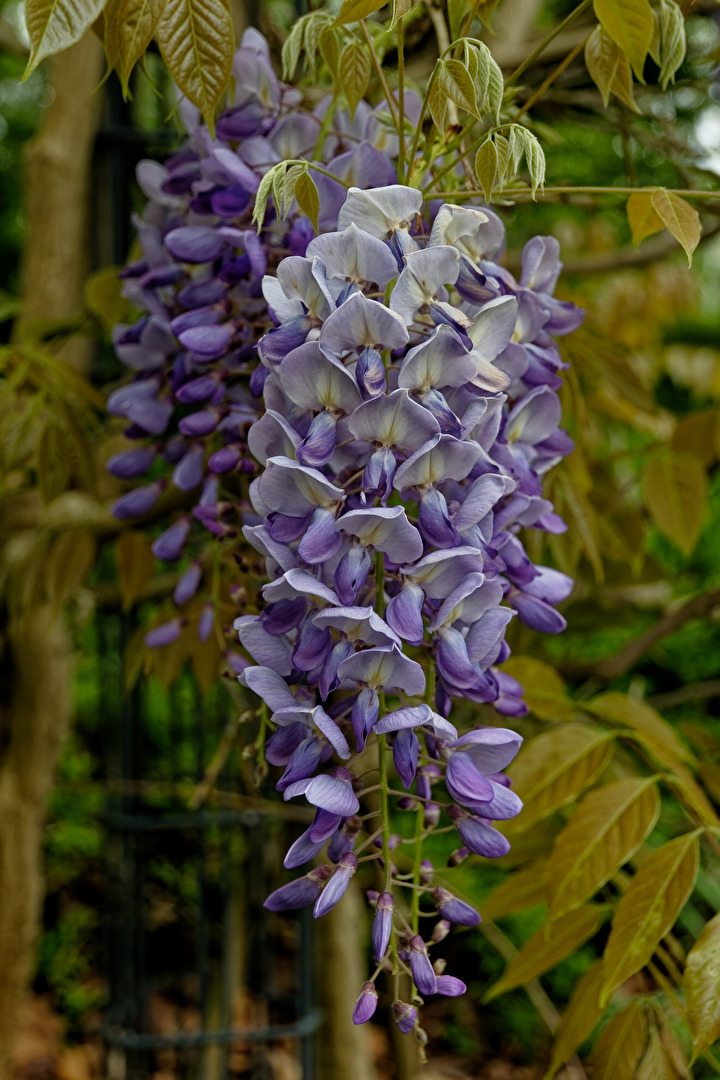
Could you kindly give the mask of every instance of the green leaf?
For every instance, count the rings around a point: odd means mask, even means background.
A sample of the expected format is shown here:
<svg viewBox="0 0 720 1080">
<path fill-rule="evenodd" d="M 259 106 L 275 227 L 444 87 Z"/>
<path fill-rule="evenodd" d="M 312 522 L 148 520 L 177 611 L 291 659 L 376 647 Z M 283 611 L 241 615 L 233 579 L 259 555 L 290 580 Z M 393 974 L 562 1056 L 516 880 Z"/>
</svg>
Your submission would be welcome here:
<svg viewBox="0 0 720 1080">
<path fill-rule="evenodd" d="M 553 967 L 576 950 L 595 934 L 607 917 L 611 909 L 602 905 L 588 905 L 574 911 L 557 923 L 549 923 L 539 928 L 525 943 L 511 961 L 500 979 L 490 989 L 483 1000 L 489 1001 L 510 990 L 528 983 Z"/>
<path fill-rule="evenodd" d="M 696 410 L 678 419 L 670 442 L 671 450 L 691 453 L 698 457 L 707 470 L 720 456 L 720 415 L 716 408 L 702 410 Z"/>
<path fill-rule="evenodd" d="M 56 538 L 50 550 L 47 560 L 47 569 L 48 591 L 53 602 L 58 605 L 64 604 L 83 583 L 93 569 L 97 550 L 97 541 L 92 534 L 84 530 L 73 530 L 61 534 Z"/>
<path fill-rule="evenodd" d="M 612 85 L 616 75 L 621 54 L 617 45 L 601 25 L 597 25 L 588 38 L 585 47 L 585 60 L 588 72 L 600 91 L 604 107 L 608 106 Z"/>
<path fill-rule="evenodd" d="M 581 723 L 570 723 L 553 728 L 536 737 L 526 744 L 509 771 L 518 794 L 523 799 L 524 808 L 514 822 L 514 827 L 523 828 L 556 811 L 576 798 L 580 792 L 592 783 L 607 765 L 613 750 L 613 742 L 608 733 L 592 725 Z"/>
<path fill-rule="evenodd" d="M 371 61 L 364 45 L 356 41 L 351 41 L 344 47 L 340 56 L 338 68 L 340 83 L 347 100 L 351 117 L 354 116 L 356 107 L 363 98 L 369 83 L 371 71 Z"/>
<path fill-rule="evenodd" d="M 464 52 L 464 62 L 476 87 L 476 98 L 479 111 L 486 110 L 491 112 L 496 122 L 498 122 L 503 99 L 504 85 L 502 73 L 487 46 L 482 42 L 472 39 L 467 39 L 463 42 Z"/>
<path fill-rule="evenodd" d="M 545 157 L 541 146 L 535 135 L 525 128 L 521 128 L 525 157 L 530 175 L 532 191 L 533 196 L 538 188 L 544 187 L 546 168 Z"/>
<path fill-rule="evenodd" d="M 593 715 L 617 726 L 627 727 L 641 736 L 645 744 L 655 753 L 664 751 L 658 761 L 673 770 L 680 761 L 691 765 L 695 760 L 693 754 L 678 736 L 674 728 L 653 708 L 645 702 L 616 691 L 609 691 L 584 704 L 583 707 Z"/>
<path fill-rule="evenodd" d="M 304 16 L 294 23 L 290 33 L 283 44 L 281 53 L 282 65 L 282 76 L 284 80 L 288 81 L 293 79 L 300 57 L 303 43 L 305 22 L 309 16 Z"/>
<path fill-rule="evenodd" d="M 228 0 L 165 0 L 165 6 L 157 27 L 156 37 L 161 54 L 172 77 L 181 91 L 201 112 L 212 134 L 214 130 L 215 111 L 226 89 L 230 78 L 234 48 L 234 31 Z"/>
<path fill-rule="evenodd" d="M 427 92 L 427 105 L 436 128 L 440 134 L 444 133 L 447 126 L 448 114 L 448 101 L 447 97 L 441 90 L 437 77 L 431 77 L 431 81 Z M 439 69 L 436 64 L 436 71 Z"/>
<path fill-rule="evenodd" d="M 544 1080 L 550 1080 L 560 1068 L 593 1031 L 603 1012 L 600 1006 L 599 999 L 603 981 L 603 966 L 601 960 L 597 960 L 588 969 L 574 987 L 568 1006 L 559 1023 L 555 1035 L 550 1066 Z"/>
<path fill-rule="evenodd" d="M 661 0 L 659 11 L 659 20 L 661 51 L 661 60 L 660 81 L 664 92 L 671 80 L 674 82 L 674 76 L 684 60 L 687 48 L 684 16 L 680 7 L 672 0 Z"/>
<path fill-rule="evenodd" d="M 692 265 L 692 255 L 699 242 L 701 234 L 701 225 L 699 215 L 690 204 L 679 196 L 662 188 L 656 188 L 652 195 L 653 205 L 663 223 L 683 248 L 688 258 L 688 265 Z"/>
<path fill-rule="evenodd" d="M 475 171 L 476 177 L 485 197 L 485 201 L 489 203 L 494 186 L 498 167 L 498 154 L 491 135 L 489 136 L 477 151 L 475 162 Z"/>
<path fill-rule="evenodd" d="M 341 51 L 341 40 L 339 32 L 335 30 L 332 26 L 326 26 L 320 35 L 319 42 L 320 51 L 327 67 L 331 74 L 336 90 L 342 89 L 338 86 L 339 81 L 339 63 Z"/>
<path fill-rule="evenodd" d="M 511 164 L 513 174 L 517 173 L 524 151 L 524 143 L 521 135 L 522 129 L 522 125 L 511 125 L 509 130 L 508 141 L 509 153 Z"/>
<path fill-rule="evenodd" d="M 619 56 L 617 69 L 611 87 L 611 93 L 617 97 L 633 111 L 640 115 L 642 111 L 638 106 L 634 98 L 633 91 L 633 83 L 630 65 L 624 53 L 620 53 Z"/>
<path fill-rule="evenodd" d="M 634 1075 L 637 1080 L 677 1080 L 678 1074 L 671 1059 L 667 1053 L 657 1029 L 653 1027 L 650 1031 L 648 1045 L 639 1067 Z"/>
<path fill-rule="evenodd" d="M 664 226 L 653 204 L 651 191 L 638 191 L 629 196 L 626 206 L 627 217 L 631 229 L 633 246 L 637 248 L 642 240 L 660 231 Z"/>
<path fill-rule="evenodd" d="M 387 0 L 344 0 L 336 17 L 336 23 L 341 25 L 359 21 L 379 10 L 386 5 Z"/>
<path fill-rule="evenodd" d="M 263 224 L 266 212 L 268 200 L 272 192 L 273 182 L 273 170 L 269 170 L 263 177 L 258 188 L 255 199 L 252 220 L 252 224 L 257 224 L 257 231 L 259 232 Z"/>
<path fill-rule="evenodd" d="M 389 29 L 392 31 L 400 20 L 411 11 L 414 5 L 414 0 L 392 0 L 392 14 Z"/>
<path fill-rule="evenodd" d="M 497 159 L 496 182 L 499 188 L 503 186 L 508 177 L 508 166 L 510 159 L 510 152 L 508 139 L 498 133 L 493 136 L 493 140 L 497 154 Z"/>
<path fill-rule="evenodd" d="M 30 57 L 22 79 L 26 79 L 44 58 L 67 48 L 79 40 L 99 16 L 104 6 L 105 0 L 25 0 L 25 17 L 31 49 Z"/>
<path fill-rule="evenodd" d="M 450 100 L 454 102 L 461 108 L 475 116 L 479 117 L 476 101 L 475 88 L 468 68 L 459 60 L 449 59 L 440 61 L 440 66 L 437 77 L 440 91 Z"/>
<path fill-rule="evenodd" d="M 306 170 L 298 178 L 295 187 L 295 198 L 301 210 L 311 221 L 316 231 L 318 230 L 318 218 L 320 206 L 318 190 L 312 178 Z"/>
<path fill-rule="evenodd" d="M 594 9 L 599 21 L 610 36 L 624 53 L 629 61 L 639 81 L 643 82 L 643 70 L 646 57 L 653 37 L 654 19 L 651 6 L 647 0 L 594 0 Z"/>
<path fill-rule="evenodd" d="M 603 1029 L 597 1041 L 593 1055 L 593 1080 L 636 1080 L 637 1069 L 644 1055 L 648 1042 L 648 1023 L 646 1010 L 642 1000 L 635 999 L 613 1017 Z"/>
<path fill-rule="evenodd" d="M 656 526 L 688 557 L 694 550 L 701 532 L 707 506 L 708 492 L 707 476 L 701 460 L 689 453 L 666 453 L 651 460 L 644 472 L 645 503 Z"/>
<path fill-rule="evenodd" d="M 155 572 L 155 559 L 151 549 L 151 540 L 140 531 L 127 531 L 120 534 L 117 541 L 115 552 L 118 579 L 124 610 L 129 610 L 152 578 Z"/>
<path fill-rule="evenodd" d="M 618 904 L 604 956 L 605 976 L 602 1003 L 606 1003 L 615 989 L 644 966 L 651 958 L 659 942 L 671 930 L 693 889 L 699 865 L 699 830 L 673 839 L 655 851 L 645 860 Z"/>
<path fill-rule="evenodd" d="M 537 905 L 546 901 L 547 892 L 542 871 L 539 865 L 535 864 L 525 869 L 512 873 L 487 897 L 482 906 L 483 918 L 495 920 Z"/>
<path fill-rule="evenodd" d="M 503 670 L 522 683 L 524 687 L 524 698 L 534 716 L 546 721 L 572 721 L 578 712 L 576 705 L 568 698 L 563 680 L 556 670 L 547 663 L 529 656 L 513 654 L 504 664 Z"/>
<path fill-rule="evenodd" d="M 165 0 L 117 0 L 105 8 L 106 33 L 115 43 L 117 50 L 117 68 L 124 94 L 127 94 L 130 75 L 135 65 L 144 55 L 154 35 L 165 4 Z"/>
<path fill-rule="evenodd" d="M 687 1016 L 693 1036 L 694 1056 L 698 1056 L 720 1038 L 720 913 L 707 923 L 697 941 L 687 954 L 683 981 Z"/>
<path fill-rule="evenodd" d="M 655 778 L 627 778 L 604 786 L 591 792 L 585 797 L 556 841 L 555 848 L 546 865 L 547 887 L 553 891 L 548 916 L 554 920 L 583 903 L 604 885 L 620 867 L 626 863 L 638 849 L 652 830 L 660 813 L 660 802 Z"/>
</svg>

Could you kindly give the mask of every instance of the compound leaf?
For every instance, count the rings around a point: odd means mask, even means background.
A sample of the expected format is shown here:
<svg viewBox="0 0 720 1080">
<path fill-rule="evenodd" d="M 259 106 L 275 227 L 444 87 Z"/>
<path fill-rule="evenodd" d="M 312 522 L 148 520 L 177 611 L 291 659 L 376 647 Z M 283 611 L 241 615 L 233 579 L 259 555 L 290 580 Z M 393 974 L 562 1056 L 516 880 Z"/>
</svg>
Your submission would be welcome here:
<svg viewBox="0 0 720 1080">
<path fill-rule="evenodd" d="M 646 1010 L 643 1001 L 636 999 L 616 1014 L 603 1029 L 596 1044 L 593 1056 L 593 1080 L 635 1080 L 638 1067 L 645 1053 L 648 1043 L 648 1023 Z"/>
<path fill-rule="evenodd" d="M 648 0 L 594 0 L 594 9 L 599 21 L 607 33 L 616 43 L 628 59 L 638 80 L 643 82 L 643 71 L 645 60 L 653 38 L 654 22 L 653 12 Z"/>
<path fill-rule="evenodd" d="M 79 40 L 101 14 L 106 0 L 26 0 L 25 15 L 27 30 L 30 41 L 31 53 L 23 78 L 27 78 L 44 58 L 67 48 Z"/>
<path fill-rule="evenodd" d="M 706 925 L 697 941 L 687 955 L 684 976 L 684 984 L 686 1011 L 693 1037 L 694 1053 L 696 1057 L 720 1038 L 720 915 L 716 915 Z"/>
<path fill-rule="evenodd" d="M 231 72 L 234 47 L 234 31 L 228 0 L 166 0 L 163 12 L 157 25 L 156 35 L 161 54 L 171 75 L 181 91 L 201 112 L 213 134 L 215 110 L 227 87 Z"/>
</svg>

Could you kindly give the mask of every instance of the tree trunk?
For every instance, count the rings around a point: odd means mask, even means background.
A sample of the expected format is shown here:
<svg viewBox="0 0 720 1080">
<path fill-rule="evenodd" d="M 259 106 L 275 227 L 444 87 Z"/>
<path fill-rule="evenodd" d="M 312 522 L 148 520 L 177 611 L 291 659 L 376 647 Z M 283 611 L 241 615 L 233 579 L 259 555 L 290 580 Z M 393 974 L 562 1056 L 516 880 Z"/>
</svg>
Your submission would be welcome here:
<svg viewBox="0 0 720 1080">
<path fill-rule="evenodd" d="M 17 1007 L 32 971 L 33 951 L 43 896 L 41 853 L 45 806 L 61 744 L 69 724 L 69 648 L 62 614 L 43 608 L 14 617 L 6 630 L 3 666 L 13 679 L 0 715 L 0 909 L 0 1080 L 9 1080 L 12 1074 L 9 1062 L 14 1042 Z"/>
<path fill-rule="evenodd" d="M 91 163 L 95 138 L 100 118 L 102 94 L 96 90 L 103 74 L 103 50 L 93 34 L 89 34 L 79 44 L 49 60 L 51 97 L 40 128 L 26 148 L 25 167 L 25 220 L 26 230 L 22 272 L 23 309 L 18 328 L 29 332 L 45 320 L 66 320 L 82 313 L 84 283 L 90 268 L 90 219 Z M 87 370 L 90 360 L 91 340 L 76 336 L 66 344 L 61 355 L 78 370 Z"/>
<path fill-rule="evenodd" d="M 70 722 L 70 647 L 62 613 L 44 604 L 21 599 L 27 592 L 17 580 L 12 582 L 15 601 L 7 604 L 0 659 L 5 684 L 0 690 L 0 973 L 0 1080 L 10 1080 L 10 1060 L 16 1027 L 16 1008 L 32 973 L 33 951 L 43 896 L 41 849 L 45 806 L 63 739 Z M 90 167 L 102 96 L 94 92 L 102 75 L 102 50 L 92 36 L 50 61 L 49 100 L 41 126 L 28 148 L 26 163 L 26 242 L 22 272 L 24 306 L 18 332 L 30 332 L 35 319 L 70 319 L 82 311 L 84 281 L 88 268 Z M 76 368 L 86 368 L 90 356 L 86 341 L 76 338 L 66 344 L 62 356 Z M 11 544 L 15 536 L 7 530 L 3 539 Z"/>
</svg>

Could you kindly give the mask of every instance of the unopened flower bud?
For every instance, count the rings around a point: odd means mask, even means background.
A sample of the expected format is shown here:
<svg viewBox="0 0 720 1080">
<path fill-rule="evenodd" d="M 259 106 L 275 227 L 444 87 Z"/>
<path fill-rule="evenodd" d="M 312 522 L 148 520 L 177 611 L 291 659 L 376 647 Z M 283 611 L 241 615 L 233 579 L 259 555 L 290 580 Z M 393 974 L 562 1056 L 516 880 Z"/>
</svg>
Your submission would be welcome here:
<svg viewBox="0 0 720 1080">
<path fill-rule="evenodd" d="M 394 1015 L 400 1031 L 404 1034 L 409 1034 L 414 1028 L 417 1022 L 417 1011 L 415 1007 L 400 1001 L 395 1001 L 392 1006 Z"/>
<path fill-rule="evenodd" d="M 410 964 L 413 980 L 421 994 L 427 995 L 436 993 L 436 976 L 429 959 L 427 949 L 423 940 L 419 935 L 414 935 L 410 940 Z"/>
<path fill-rule="evenodd" d="M 459 865 L 467 858 L 470 853 L 469 848 L 463 847 L 452 852 L 448 859 L 448 867 L 455 867 Z"/>
<path fill-rule="evenodd" d="M 437 804 L 429 803 L 425 805 L 424 820 L 424 825 L 427 830 L 433 828 L 438 824 L 440 817 L 440 808 Z"/>
<path fill-rule="evenodd" d="M 373 952 L 376 962 L 380 962 L 386 953 L 392 930 L 394 902 L 392 895 L 388 892 L 381 892 L 377 899 L 376 912 L 373 922 L 371 938 L 373 947 Z"/>
<path fill-rule="evenodd" d="M 354 1009 L 352 1018 L 355 1025 L 359 1025 L 368 1021 L 374 1014 L 377 1007 L 378 995 L 373 983 L 368 981 L 363 984 L 361 993 L 357 1001 Z"/>
<path fill-rule="evenodd" d="M 431 935 L 430 940 L 434 943 L 439 943 L 447 936 L 451 928 L 451 924 L 447 919 L 442 919 L 436 923 Z"/>
</svg>

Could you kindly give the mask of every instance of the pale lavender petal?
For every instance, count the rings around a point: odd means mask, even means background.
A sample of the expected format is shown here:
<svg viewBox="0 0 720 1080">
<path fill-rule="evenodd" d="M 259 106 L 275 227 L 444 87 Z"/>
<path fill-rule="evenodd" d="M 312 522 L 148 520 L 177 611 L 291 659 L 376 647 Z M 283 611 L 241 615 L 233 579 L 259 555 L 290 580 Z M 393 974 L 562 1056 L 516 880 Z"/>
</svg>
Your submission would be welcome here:
<svg viewBox="0 0 720 1080">
<path fill-rule="evenodd" d="M 538 292 L 549 293 L 553 292 L 563 264 L 559 260 L 560 246 L 558 240 L 551 236 L 534 236 L 524 247 L 522 257 L 522 264 L 521 285 Z"/>
<path fill-rule="evenodd" d="M 468 332 L 478 356 L 487 361 L 494 361 L 511 341 L 517 318 L 518 304 L 515 296 L 502 296 L 489 301 L 474 318 Z"/>
<path fill-rule="evenodd" d="M 453 799 L 462 805 L 473 807 L 482 805 L 482 813 L 485 814 L 485 808 L 489 806 L 495 795 L 494 785 L 477 770 L 472 759 L 469 754 L 457 751 L 452 753 L 448 761 L 446 772 L 446 786 Z"/>
<path fill-rule="evenodd" d="M 523 803 L 515 793 L 506 787 L 491 780 L 492 798 L 489 802 L 482 801 L 480 811 L 483 816 L 493 820 L 506 820 L 517 816 L 522 809 Z"/>
<path fill-rule="evenodd" d="M 181 226 L 168 232 L 164 238 L 164 245 L 173 257 L 185 262 L 194 263 L 203 263 L 217 258 L 225 248 L 226 242 L 218 233 L 216 229 L 206 226 Z"/>
<path fill-rule="evenodd" d="M 484 564 L 482 550 L 469 546 L 463 546 L 454 549 L 429 553 L 414 566 L 403 567 L 403 574 L 412 581 L 421 585 L 426 596 L 433 599 L 444 599 L 468 573 L 482 571 Z"/>
<path fill-rule="evenodd" d="M 310 257 L 319 256 L 325 266 L 328 278 L 336 277 L 365 287 L 374 285 L 382 289 L 397 275 L 397 262 L 387 246 L 381 240 L 362 232 L 353 221 L 344 231 L 324 234 L 315 238 L 308 246 L 306 254 Z"/>
<path fill-rule="evenodd" d="M 337 870 L 327 883 L 315 904 L 313 911 L 314 918 L 318 918 L 325 914 L 338 903 L 347 890 L 351 878 L 354 874 L 359 860 L 352 852 L 348 852 L 340 859 Z"/>
<path fill-rule="evenodd" d="M 314 841 L 309 837 L 310 829 L 308 829 L 294 842 L 288 850 L 283 861 L 283 866 L 287 869 L 293 869 L 305 864 L 313 858 L 324 846 L 326 840 Z"/>
<path fill-rule="evenodd" d="M 444 718 L 433 711 L 429 705 L 424 704 L 417 706 L 404 708 L 385 714 L 375 726 L 376 733 L 380 734 L 422 726 L 430 727 L 438 737 L 455 740 L 457 736 L 456 730 L 452 724 Z"/>
<path fill-rule="evenodd" d="M 521 621 L 527 626 L 544 633 L 560 633 L 566 628 L 567 623 L 564 617 L 551 606 L 543 601 L 518 590 L 512 589 L 508 594 L 508 600 L 516 610 Z"/>
<path fill-rule="evenodd" d="M 457 830 L 464 845 L 476 854 L 489 858 L 500 858 L 509 852 L 511 846 L 506 837 L 491 825 L 474 817 L 463 817 L 456 824 Z"/>
<path fill-rule="evenodd" d="M 336 554 L 342 543 L 342 535 L 338 532 L 334 512 L 319 508 L 314 511 L 310 525 L 302 538 L 298 547 L 298 553 L 305 562 L 311 565 L 315 565 L 327 562 Z"/>
<path fill-rule="evenodd" d="M 408 342 L 408 330 L 405 322 L 401 317 L 378 301 L 367 298 L 361 293 L 355 293 L 337 308 L 325 321 L 320 335 L 320 348 L 328 355 L 340 356 L 348 352 L 359 353 L 365 348 L 374 348 L 379 350 L 400 348 Z"/>
<path fill-rule="evenodd" d="M 399 314 L 405 323 L 411 323 L 418 311 L 430 305 L 444 286 L 454 283 L 458 275 L 459 267 L 459 253 L 454 247 L 447 245 L 440 245 L 435 247 L 411 252 L 404 257 L 405 266 L 390 296 L 390 308 Z"/>
<path fill-rule="evenodd" d="M 337 528 L 350 535 L 357 537 L 364 545 L 372 547 L 387 554 L 390 560 L 396 563 L 413 562 L 421 556 L 423 551 L 422 540 L 416 528 L 408 521 L 404 507 L 361 509 L 349 511 L 337 519 Z"/>
<path fill-rule="evenodd" d="M 273 410 L 267 410 L 250 428 L 248 434 L 248 447 L 255 458 L 264 465 L 269 457 L 283 456 L 292 458 L 301 440 L 299 436 L 283 416 Z"/>
<path fill-rule="evenodd" d="M 422 193 L 417 189 L 395 185 L 391 185 L 367 191 L 354 187 L 349 188 L 346 200 L 338 215 L 338 228 L 343 230 L 354 223 L 361 230 L 382 240 L 398 229 L 407 229 L 422 207 Z"/>
<path fill-rule="evenodd" d="M 336 358 L 323 354 L 317 342 L 307 342 L 289 353 L 282 361 L 279 371 L 282 386 L 291 401 L 302 409 L 317 410 L 329 409 L 350 415 L 362 400 L 355 378 Z M 333 317 L 339 314 L 345 308 L 344 304 Z"/>
<path fill-rule="evenodd" d="M 453 997 L 460 996 L 466 992 L 467 988 L 466 984 L 458 978 L 448 975 L 437 976 L 436 983 L 436 992 L 441 995 Z"/>
<path fill-rule="evenodd" d="M 400 389 L 365 402 L 358 407 L 348 421 L 348 426 L 355 439 L 396 448 L 412 453 L 439 432 L 438 424 L 430 413 L 410 397 L 407 389 Z"/>
<path fill-rule="evenodd" d="M 350 750 L 346 739 L 334 720 L 329 716 L 321 706 L 316 706 L 312 713 L 312 722 L 325 737 L 341 758 L 346 759 L 350 757 Z"/>
<path fill-rule="evenodd" d="M 537 576 L 531 581 L 523 586 L 523 592 L 539 599 L 551 605 L 559 603 L 568 597 L 574 587 L 574 580 L 567 575 L 555 569 L 543 566 L 535 566 Z"/>
<path fill-rule="evenodd" d="M 323 774 L 308 780 L 302 780 L 290 785 L 284 792 L 284 799 L 287 800 L 299 794 L 303 794 L 311 804 L 344 817 L 357 813 L 359 809 L 359 802 L 349 781 L 336 778 L 327 774 Z"/>
<path fill-rule="evenodd" d="M 460 531 L 478 522 L 491 510 L 498 500 L 514 488 L 515 483 L 511 478 L 495 474 L 485 474 L 475 479 L 468 489 L 463 502 L 453 519 L 454 526 Z"/>
<path fill-rule="evenodd" d="M 335 486 L 317 470 L 301 465 L 296 461 L 283 456 L 274 456 L 267 459 L 266 468 L 258 483 L 260 497 L 265 505 L 270 509 L 289 516 L 303 517 L 316 506 L 331 508 L 342 502 L 346 496 L 343 489 Z"/>
<path fill-rule="evenodd" d="M 466 477 L 476 463 L 482 452 L 480 446 L 473 442 L 462 442 L 452 436 L 439 434 L 435 436 L 421 447 L 397 469 L 394 484 L 396 490 L 401 491 L 410 487 L 427 487 L 446 479 L 462 480 Z"/>
<path fill-rule="evenodd" d="M 514 612 L 508 608 L 498 607 L 493 610 L 489 610 L 478 619 L 470 629 L 466 637 L 466 646 L 470 660 L 484 669 L 497 660 L 500 646 L 509 623 L 514 616 Z"/>
<path fill-rule="evenodd" d="M 241 617 L 235 620 L 234 627 L 243 646 L 254 660 L 261 666 L 272 669 L 282 676 L 289 676 L 292 671 L 292 649 L 286 637 L 271 634 L 266 631 L 259 617 L 255 615 Z"/>
<path fill-rule="evenodd" d="M 366 650 L 347 658 L 340 666 L 338 673 L 342 679 L 350 678 L 377 689 L 401 689 L 411 696 L 420 696 L 425 690 L 425 676 L 421 666 L 402 654 L 395 646 L 388 650 L 375 648 Z"/>
<path fill-rule="evenodd" d="M 370 607 L 346 606 L 325 608 L 312 617 L 315 625 L 332 627 L 341 631 L 353 641 L 360 641 L 365 644 L 379 646 L 396 644 L 401 645 L 399 638 L 386 622 Z"/>
<path fill-rule="evenodd" d="M 462 386 L 473 378 L 477 370 L 477 362 L 452 328 L 448 326 L 439 326 L 429 338 L 421 344 L 409 350 L 402 363 L 398 379 L 399 387 L 423 392 L 435 387 L 451 387 Z"/>
<path fill-rule="evenodd" d="M 410 582 L 405 582 L 401 590 L 388 603 L 385 614 L 389 624 L 398 635 L 412 645 L 418 645 L 422 642 L 424 631 L 424 626 L 422 618 L 422 609 L 425 599 L 425 594 L 420 587 Z"/>
<path fill-rule="evenodd" d="M 552 434 L 557 428 L 561 418 L 561 406 L 558 396 L 543 385 L 535 388 L 515 405 L 509 414 L 503 433 L 508 442 L 520 441 L 532 445 L 541 442 Z"/>
<path fill-rule="evenodd" d="M 270 668 L 260 666 L 247 668 L 237 680 L 246 686 L 263 699 L 273 712 L 285 708 L 296 708 L 298 704 L 281 675 Z"/>
</svg>

